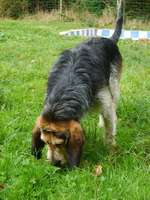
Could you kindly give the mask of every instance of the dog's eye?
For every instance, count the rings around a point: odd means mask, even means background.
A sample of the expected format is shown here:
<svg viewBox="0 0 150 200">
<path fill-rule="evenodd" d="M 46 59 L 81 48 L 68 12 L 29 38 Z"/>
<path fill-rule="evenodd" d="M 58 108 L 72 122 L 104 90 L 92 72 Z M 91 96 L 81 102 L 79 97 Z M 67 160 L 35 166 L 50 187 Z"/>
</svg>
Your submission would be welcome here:
<svg viewBox="0 0 150 200">
<path fill-rule="evenodd" d="M 45 128 L 41 130 L 46 134 L 47 133 L 48 134 L 53 133 L 53 131 Z"/>
<path fill-rule="evenodd" d="M 68 134 L 65 132 L 56 132 L 54 133 L 53 133 L 57 138 L 65 140 L 68 139 Z"/>
<path fill-rule="evenodd" d="M 55 144 L 55 146 L 59 148 L 62 147 L 63 144 Z"/>
</svg>

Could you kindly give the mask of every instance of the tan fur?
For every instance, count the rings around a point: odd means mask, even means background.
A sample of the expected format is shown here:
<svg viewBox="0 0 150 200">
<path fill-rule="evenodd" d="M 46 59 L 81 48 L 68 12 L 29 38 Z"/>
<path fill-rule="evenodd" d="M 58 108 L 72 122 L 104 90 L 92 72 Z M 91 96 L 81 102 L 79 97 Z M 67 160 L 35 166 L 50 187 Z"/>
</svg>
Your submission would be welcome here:
<svg viewBox="0 0 150 200">
<path fill-rule="evenodd" d="M 38 131 L 40 130 L 40 139 L 45 142 L 44 143 L 48 145 L 47 159 L 52 163 L 55 163 L 55 161 L 61 161 L 61 165 L 62 165 L 68 161 L 66 160 L 70 158 L 68 157 L 67 159 L 67 150 L 65 149 L 66 145 L 64 139 L 60 138 L 58 138 L 56 133 L 63 132 L 66 134 L 66 137 L 69 137 L 68 144 L 68 152 L 71 153 L 77 157 L 78 157 L 80 153 L 80 147 L 84 142 L 84 138 L 82 129 L 79 122 L 72 120 L 68 121 L 54 122 L 48 122 L 41 116 L 40 115 L 37 119 L 36 126 L 35 126 Z M 47 129 L 47 133 L 46 131 Z"/>
</svg>

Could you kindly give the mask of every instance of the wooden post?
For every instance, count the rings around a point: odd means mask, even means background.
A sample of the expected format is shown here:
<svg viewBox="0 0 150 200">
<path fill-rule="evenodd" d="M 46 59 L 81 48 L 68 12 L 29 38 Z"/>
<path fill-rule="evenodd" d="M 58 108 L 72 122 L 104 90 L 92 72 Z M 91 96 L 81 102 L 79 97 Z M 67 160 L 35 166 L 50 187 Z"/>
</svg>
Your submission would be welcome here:
<svg viewBox="0 0 150 200">
<path fill-rule="evenodd" d="M 126 18 L 126 11 L 125 13 L 126 9 L 126 1 L 124 0 L 123 4 L 124 3 L 123 7 L 124 5 L 123 10 L 123 15 L 124 13 L 123 19 L 124 19 L 123 23 L 125 26 Z"/>
<path fill-rule="evenodd" d="M 60 12 L 60 21 L 62 18 L 62 10 L 63 12 L 62 7 L 63 3 L 62 0 L 60 0 L 60 8 L 59 6 Z"/>
</svg>

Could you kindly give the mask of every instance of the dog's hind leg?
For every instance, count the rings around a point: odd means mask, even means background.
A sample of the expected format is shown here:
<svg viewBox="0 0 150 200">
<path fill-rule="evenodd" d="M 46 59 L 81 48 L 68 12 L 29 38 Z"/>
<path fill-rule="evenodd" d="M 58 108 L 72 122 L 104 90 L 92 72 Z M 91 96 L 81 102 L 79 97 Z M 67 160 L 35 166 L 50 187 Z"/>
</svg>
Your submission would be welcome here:
<svg viewBox="0 0 150 200">
<path fill-rule="evenodd" d="M 114 103 L 116 108 L 117 108 L 117 106 L 120 94 L 119 81 L 119 77 L 120 75 L 118 71 L 118 66 L 113 64 L 111 66 L 111 72 L 109 82 L 109 87 L 112 97 Z"/>
<path fill-rule="evenodd" d="M 115 138 L 116 134 L 116 124 L 117 120 L 116 111 L 116 107 L 113 101 L 113 100 L 109 87 L 104 87 L 106 88 L 101 89 L 98 94 L 98 97 L 100 101 L 101 106 L 102 114 L 104 120 L 105 132 L 105 143 L 112 146 L 115 146 L 116 144 Z"/>
</svg>

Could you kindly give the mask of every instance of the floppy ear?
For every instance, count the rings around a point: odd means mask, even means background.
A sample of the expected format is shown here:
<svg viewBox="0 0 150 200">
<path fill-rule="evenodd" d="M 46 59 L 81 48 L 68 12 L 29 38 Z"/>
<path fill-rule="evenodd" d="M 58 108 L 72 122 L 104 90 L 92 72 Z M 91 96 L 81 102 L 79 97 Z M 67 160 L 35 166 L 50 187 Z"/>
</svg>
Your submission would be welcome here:
<svg viewBox="0 0 150 200">
<path fill-rule="evenodd" d="M 38 121 L 33 129 L 32 134 L 32 147 L 31 151 L 32 155 L 34 155 L 36 159 L 40 159 L 42 155 L 42 150 L 45 144 L 41 139 L 41 133 L 40 129 L 38 125 Z"/>
<path fill-rule="evenodd" d="M 82 151 L 82 149 L 84 142 L 84 138 L 82 129 L 79 122 L 73 121 L 71 121 L 70 126 L 70 136 L 67 146 L 67 157 L 68 163 L 71 168 L 79 165 L 80 160 Z"/>
</svg>

